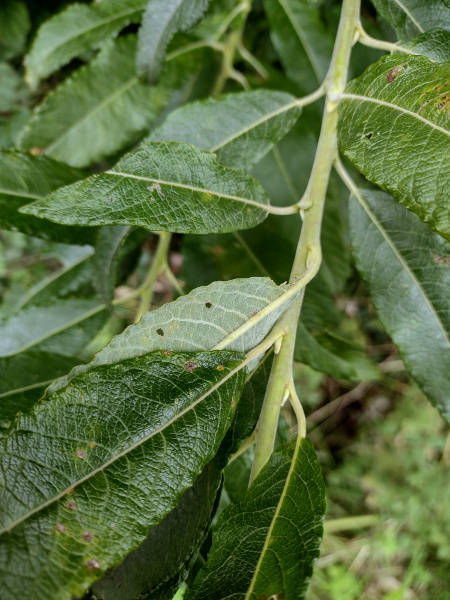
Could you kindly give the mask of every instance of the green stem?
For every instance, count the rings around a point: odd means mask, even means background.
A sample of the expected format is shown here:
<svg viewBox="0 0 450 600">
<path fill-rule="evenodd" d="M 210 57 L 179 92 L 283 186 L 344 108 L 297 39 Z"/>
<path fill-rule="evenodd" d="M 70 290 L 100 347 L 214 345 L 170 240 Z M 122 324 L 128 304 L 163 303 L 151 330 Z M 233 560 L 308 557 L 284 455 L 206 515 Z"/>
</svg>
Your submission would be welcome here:
<svg viewBox="0 0 450 600">
<path fill-rule="evenodd" d="M 302 279 L 311 267 L 311 262 L 320 263 L 320 241 L 322 218 L 327 188 L 332 167 L 337 148 L 337 110 L 339 95 L 343 92 L 347 80 L 350 57 L 355 35 L 359 24 L 360 0 L 344 0 L 338 31 L 327 79 L 326 102 L 319 141 L 309 182 L 305 193 L 299 204 L 303 214 L 303 224 L 289 283 L 295 284 Z M 302 290 L 297 296 L 278 322 L 275 328 L 283 337 L 281 348 L 275 356 L 262 410 L 256 431 L 256 448 L 250 483 L 254 480 L 268 460 L 273 450 L 277 428 L 280 406 L 287 393 L 292 393 L 292 365 L 297 325 L 300 314 L 304 291 Z M 300 414 L 299 435 L 304 431 L 304 424 L 298 405 L 295 414 Z"/>
<path fill-rule="evenodd" d="M 152 262 L 151 267 L 147 275 L 139 289 L 141 299 L 135 317 L 135 322 L 138 322 L 145 313 L 148 312 L 153 294 L 153 289 L 159 275 L 164 269 L 167 263 L 167 257 L 171 239 L 171 234 L 167 232 L 161 231 L 159 234 L 159 241 L 157 249 Z"/>
<path fill-rule="evenodd" d="M 361 515 L 359 516 L 347 517 L 328 520 L 324 521 L 324 527 L 325 533 L 329 534 L 342 531 L 349 531 L 362 528 L 376 526 L 380 521 L 379 515 Z"/>
</svg>

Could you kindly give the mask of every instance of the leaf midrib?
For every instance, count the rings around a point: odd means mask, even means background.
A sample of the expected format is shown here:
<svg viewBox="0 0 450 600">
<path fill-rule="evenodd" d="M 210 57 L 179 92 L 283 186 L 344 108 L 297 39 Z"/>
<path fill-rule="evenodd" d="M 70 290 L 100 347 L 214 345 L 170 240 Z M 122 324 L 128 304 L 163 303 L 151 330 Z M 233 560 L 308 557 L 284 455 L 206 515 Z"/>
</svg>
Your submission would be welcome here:
<svg viewBox="0 0 450 600">
<path fill-rule="evenodd" d="M 357 94 L 345 93 L 339 94 L 339 99 L 343 99 L 356 100 L 364 102 L 368 102 L 376 104 L 387 107 L 393 110 L 401 112 L 416 119 L 450 137 L 450 131 L 447 130 L 431 121 L 412 111 L 404 108 L 398 105 L 374 98 L 369 98 L 369 97 Z"/>
<path fill-rule="evenodd" d="M 419 30 L 422 33 L 426 32 L 425 31 L 420 24 L 411 13 L 404 5 L 401 1 L 402 0 L 394 0 L 401 10 L 403 10 L 408 17 Z"/>
<path fill-rule="evenodd" d="M 22 197 L 31 199 L 36 200 L 42 200 L 45 196 L 32 194 L 25 192 L 18 192 L 10 190 L 0 189 L 0 194 L 6 195 L 7 196 Z"/>
<path fill-rule="evenodd" d="M 391 249 L 395 256 L 411 279 L 419 291 L 425 303 L 434 317 L 441 331 L 448 346 L 450 347 L 450 339 L 449 334 L 446 330 L 437 312 L 423 287 L 410 267 L 391 239 L 388 233 L 371 209 L 366 201 L 360 191 L 353 190 L 353 194 L 357 199 L 360 204 L 379 231 Z"/>
<path fill-rule="evenodd" d="M 167 428 L 213 393 L 224 383 L 248 364 L 253 358 L 245 358 L 238 366 L 233 369 L 222 379 L 215 384 L 195 401 L 184 409 L 175 415 L 160 427 L 154 430 L 128 447 L 112 457 L 101 465 L 70 485 L 63 491 L 57 494 L 40 505 L 29 511 L 0 531 L 0 536 L 4 533 L 11 531 L 12 529 L 35 514 L 43 510 L 66 495 L 69 491 L 74 489 L 92 477 L 108 468 L 113 463 L 140 446 L 156 435 L 163 432 Z"/>
</svg>

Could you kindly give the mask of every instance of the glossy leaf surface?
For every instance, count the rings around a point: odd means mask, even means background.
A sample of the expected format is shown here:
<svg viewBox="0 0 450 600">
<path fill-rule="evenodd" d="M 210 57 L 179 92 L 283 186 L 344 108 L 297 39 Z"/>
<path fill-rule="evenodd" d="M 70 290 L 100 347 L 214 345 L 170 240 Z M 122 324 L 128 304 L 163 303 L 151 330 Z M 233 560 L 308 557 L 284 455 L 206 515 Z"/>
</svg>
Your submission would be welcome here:
<svg viewBox="0 0 450 600">
<path fill-rule="evenodd" d="M 107 39 L 114 36 L 122 29 L 131 23 L 136 23 L 140 21 L 147 2 L 146 0 L 102 0 L 102 2 L 94 2 L 90 5 L 80 4 L 72 4 L 63 11 L 45 22 L 40 28 L 30 50 L 25 59 L 26 77 L 32 87 L 36 87 L 40 80 L 46 77 L 74 58 L 93 48 L 97 48 Z"/>
<path fill-rule="evenodd" d="M 441 0 L 397 0 L 372 0 L 377 10 L 395 29 L 399 37 L 403 39 L 408 39 L 416 36 L 432 28 L 439 27 L 450 30 L 450 13 Z"/>
<path fill-rule="evenodd" d="M 437 407 L 445 418 L 450 421 L 449 371 L 450 351 L 450 249 L 448 243 L 434 233 L 415 215 L 407 211 L 386 193 L 365 190 L 357 198 L 351 197 L 350 210 L 351 238 L 357 266 L 369 288 L 372 300 L 386 329 L 400 350 L 406 367 L 433 404 Z"/>
<path fill-rule="evenodd" d="M 139 82 L 135 69 L 136 36 L 130 35 L 106 43 L 99 54 L 90 64 L 80 68 L 48 95 L 34 111 L 23 132 L 20 143 L 22 149 L 40 147 L 49 156 L 73 166 L 84 167 L 116 152 L 139 137 L 148 127 L 153 120 L 166 106 L 175 91 L 183 87 L 198 67 L 195 63 L 196 55 L 181 55 L 169 62 L 159 85 L 151 88 Z"/>
<path fill-rule="evenodd" d="M 450 240 L 449 194 L 450 182 L 450 62 L 434 63 L 423 57 L 412 57 L 402 58 L 393 56 L 382 58 L 368 69 L 361 77 L 351 82 L 347 87 L 340 110 L 339 131 L 339 142 L 341 149 L 369 180 L 397 196 L 400 202 L 417 214 L 436 231 Z"/>
<path fill-rule="evenodd" d="M 206 9 L 210 0 L 149 0 L 147 5 L 139 35 L 139 39 L 137 59 L 137 68 L 139 75 L 145 76 L 149 83 L 156 83 L 160 75 L 167 45 L 176 31 L 185 31 L 194 25 L 196 21 L 200 18 Z"/>
<path fill-rule="evenodd" d="M 295 104 L 295 98 L 287 93 L 268 90 L 256 90 L 248 92 L 227 95 L 219 98 L 190 103 L 172 112 L 160 127 L 153 131 L 149 139 L 155 141 L 173 140 L 189 143 L 211 151 L 217 155 L 217 162 L 228 166 L 247 170 L 259 161 L 294 125 L 301 111 Z"/>
<path fill-rule="evenodd" d="M 150 229 L 180 232 L 208 233 L 214 231 L 230 231 L 254 226 L 265 219 L 267 198 L 259 183 L 243 172 L 223 167 L 216 163 L 212 154 L 183 143 L 155 143 L 149 142 L 121 159 L 114 168 L 98 176 L 93 176 L 75 185 L 65 188 L 41 202 L 34 203 L 24 209 L 27 213 L 64 224 L 103 225 L 137 225 Z"/>
<path fill-rule="evenodd" d="M 222 514 L 213 535 L 213 545 L 208 557 L 207 567 L 201 570 L 196 579 L 193 588 L 186 593 L 186 600 L 219 600 L 231 597 L 236 600 L 269 598 L 278 596 L 290 600 L 299 600 L 304 598 L 314 563 L 318 558 L 323 530 L 323 520 L 325 509 L 325 490 L 318 460 L 309 439 L 301 439 L 275 451 L 242 500 L 229 506 Z"/>
<path fill-rule="evenodd" d="M 156 352 L 112 366 L 103 366 L 79 377 L 28 415 L 18 418 L 8 435 L 2 439 L 2 471 L 5 475 L 1 483 L 0 555 L 4 568 L 0 579 L 5 600 L 20 599 L 68 599 L 81 593 L 108 568 L 117 564 L 144 540 L 151 527 L 159 523 L 176 505 L 181 494 L 194 483 L 197 476 L 214 456 L 231 421 L 245 378 L 245 368 L 238 368 L 243 355 L 235 352 L 197 353 L 170 353 Z M 30 555 L 27 548 L 39 544 L 39 555 Z M 20 590 L 14 585 L 20 577 Z"/>
</svg>

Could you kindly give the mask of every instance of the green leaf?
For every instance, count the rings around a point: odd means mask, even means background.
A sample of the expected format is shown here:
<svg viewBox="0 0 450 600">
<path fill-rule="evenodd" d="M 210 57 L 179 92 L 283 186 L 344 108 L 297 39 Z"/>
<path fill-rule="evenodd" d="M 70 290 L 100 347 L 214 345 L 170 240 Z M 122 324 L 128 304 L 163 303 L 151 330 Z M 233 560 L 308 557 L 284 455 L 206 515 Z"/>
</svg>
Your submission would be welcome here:
<svg viewBox="0 0 450 600">
<path fill-rule="evenodd" d="M 347 86 L 340 109 L 339 130 L 339 144 L 341 149 L 369 180 L 397 196 L 399 201 L 418 215 L 436 231 L 450 240 L 449 194 L 450 174 L 450 62 L 434 63 L 424 57 L 403 57 L 383 57 L 362 75 Z"/>
<path fill-rule="evenodd" d="M 248 170 L 262 158 L 294 125 L 302 110 L 296 105 L 294 96 L 283 92 L 268 90 L 256 90 L 248 92 L 229 94 L 218 99 L 209 99 L 188 104 L 172 112 L 160 127 L 154 130 L 148 139 L 154 141 L 174 140 L 189 143 L 216 153 L 218 162 L 227 166 Z"/>
<path fill-rule="evenodd" d="M 206 568 L 200 571 L 193 586 L 185 595 L 186 600 L 219 600 L 227 598 L 256 600 L 275 597 L 301 600 L 305 595 L 314 564 L 319 555 L 325 508 L 325 490 L 317 457 L 309 440 L 304 438 L 292 442 L 274 452 L 269 462 L 260 473 L 242 500 L 229 506 L 222 514 L 213 535 L 213 545 L 209 554 Z"/>
<path fill-rule="evenodd" d="M 116 35 L 122 29 L 132 23 L 139 23 L 148 0 L 102 0 L 102 2 L 94 2 L 90 5 L 80 4 L 72 4 L 63 11 L 45 22 L 39 29 L 32 46 L 25 59 L 26 78 L 33 89 L 40 81 L 76 57 L 84 53 L 88 50 L 101 47 L 105 40 Z"/>
<path fill-rule="evenodd" d="M 0 57 L 8 59 L 13 58 L 22 52 L 25 47 L 27 38 L 31 25 L 29 14 L 25 2 L 18 0 L 2 0 L 0 7 Z"/>
<path fill-rule="evenodd" d="M 304 91 L 313 91 L 325 79 L 331 58 L 332 48 L 332 43 L 321 20 L 318 7 L 303 0 L 264 0 L 264 7 L 268 16 L 272 41 L 279 55 L 288 76 L 299 84 Z"/>
<path fill-rule="evenodd" d="M 45 99 L 34 111 L 22 134 L 20 142 L 22 150 L 37 147 L 44 149 L 47 155 L 77 167 L 87 166 L 118 151 L 128 144 L 137 140 L 155 118 L 167 105 L 177 90 L 183 90 L 199 67 L 195 59 L 199 57 L 195 53 L 179 54 L 169 61 L 159 85 L 151 88 L 139 82 L 134 65 L 137 41 L 135 34 L 108 41 L 93 62 L 77 70 L 53 91 Z"/>
<path fill-rule="evenodd" d="M 445 30 L 443 29 L 435 28 L 424 33 L 406 42 L 401 41 L 401 46 L 411 49 L 416 53 L 421 54 L 436 62 L 444 62 L 450 60 L 450 31 Z"/>
<path fill-rule="evenodd" d="M 231 423 L 235 406 L 245 380 L 245 368 L 240 366 L 243 355 L 235 352 L 173 353 L 156 352 L 111 366 L 103 366 L 81 376 L 29 414 L 18 418 L 10 432 L 1 441 L 2 480 L 0 490 L 0 554 L 4 568 L 0 577 L 2 592 L 4 599 L 67 600 L 81 593 L 109 568 L 119 564 L 177 504 L 182 493 L 193 485 L 197 476 L 214 456 L 222 438 Z M 29 554 L 29 547 L 39 547 L 39 554 Z"/>
<path fill-rule="evenodd" d="M 114 568 L 92 586 L 91 595 L 99 600 L 133 600 L 144 597 L 157 598 L 166 581 L 170 581 L 170 587 L 177 588 L 180 583 L 186 579 L 190 565 L 195 559 L 209 527 L 214 512 L 217 494 L 223 474 L 218 468 L 217 455 L 204 469 L 195 481 L 194 485 L 182 494 L 175 509 L 168 514 L 160 523 L 151 529 L 149 534 L 139 548 L 130 553 L 120 565 Z"/>
<path fill-rule="evenodd" d="M 220 231 L 224 232 L 253 227 L 267 217 L 267 199 L 262 188 L 256 180 L 242 172 L 220 166 L 216 163 L 212 154 L 182 143 L 173 142 L 163 143 L 150 142 L 124 156 L 114 168 L 98 176 L 93 176 L 81 182 L 58 191 L 43 201 L 24 207 L 23 212 L 64 224 L 103 225 L 136 225 L 151 229 L 179 232 L 207 233 Z"/>
<path fill-rule="evenodd" d="M 117 336 L 95 356 L 92 363 L 88 366 L 77 367 L 68 379 L 64 378 L 49 388 L 49 394 L 66 384 L 74 376 L 92 367 L 104 364 L 112 364 L 131 357 L 137 357 L 156 350 L 175 351 L 187 351 L 212 350 L 219 344 L 230 349 L 247 352 L 262 341 L 289 304 L 289 301 L 275 309 L 266 316 L 252 323 L 250 319 L 284 293 L 284 288 L 277 285 L 267 278 L 249 278 L 226 282 L 218 281 L 208 286 L 197 288 L 189 294 L 144 315 L 138 323 L 130 326 Z M 241 333 L 240 327 L 249 327 Z"/>
<path fill-rule="evenodd" d="M 27 94 L 27 90 L 18 71 L 12 67 L 9 63 L 4 62 L 0 62 L 0 113 L 13 112 L 20 109 L 21 103 Z"/>
<path fill-rule="evenodd" d="M 377 10 L 395 29 L 400 39 L 408 39 L 416 36 L 430 29 L 438 27 L 450 30 L 450 12 L 443 4 L 441 0 L 399 0 L 372 0 Z"/>
<path fill-rule="evenodd" d="M 29 235 L 70 243 L 88 243 L 94 240 L 96 231 L 91 229 L 77 228 L 69 229 L 35 217 L 19 213 L 18 209 L 34 200 L 40 200 L 58 188 L 78 180 L 85 174 L 81 171 L 42 156 L 33 156 L 18 152 L 7 151 L 0 149 L 0 228 L 20 231 Z"/>
<path fill-rule="evenodd" d="M 450 422 L 450 402 L 448 392 L 450 383 L 448 366 L 450 359 L 450 249 L 447 243 L 421 222 L 419 218 L 399 205 L 387 194 L 377 191 L 361 190 L 357 198 L 352 196 L 350 204 L 350 221 L 352 244 L 357 266 L 368 286 L 373 303 L 384 326 L 400 350 L 405 366 L 431 401 Z"/>
<path fill-rule="evenodd" d="M 210 0 L 149 0 L 144 16 L 139 35 L 137 62 L 137 70 L 140 76 L 144 75 L 149 83 L 156 83 L 160 77 L 167 44 L 177 31 L 186 31 L 200 19 L 207 7 Z"/>
<path fill-rule="evenodd" d="M 100 296 L 105 304 L 109 304 L 113 295 L 117 279 L 120 255 L 121 250 L 132 229 L 130 226 L 124 225 L 122 226 L 108 226 L 100 228 L 97 239 L 94 261 L 94 265 L 96 272 L 95 286 Z"/>
</svg>

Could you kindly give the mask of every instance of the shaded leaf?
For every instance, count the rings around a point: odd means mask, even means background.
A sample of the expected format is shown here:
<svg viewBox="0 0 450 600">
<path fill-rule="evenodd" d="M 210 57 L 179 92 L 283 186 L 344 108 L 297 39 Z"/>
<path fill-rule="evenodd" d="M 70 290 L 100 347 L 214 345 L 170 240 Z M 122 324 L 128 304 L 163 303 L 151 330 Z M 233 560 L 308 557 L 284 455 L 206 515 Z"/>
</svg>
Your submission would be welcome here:
<svg viewBox="0 0 450 600">
<path fill-rule="evenodd" d="M 27 90 L 18 71 L 9 64 L 5 62 L 0 62 L 0 113 L 14 112 L 20 108 L 21 101 L 27 96 Z"/>
<path fill-rule="evenodd" d="M 367 69 L 365 73 L 347 86 L 340 109 L 339 130 L 339 144 L 341 149 L 368 179 L 382 188 L 395 194 L 400 202 L 417 214 L 435 230 L 450 240 L 449 196 L 450 176 L 450 62 L 434 63 L 424 57 L 415 56 L 407 57 L 386 56 Z"/>
<path fill-rule="evenodd" d="M 34 203 L 23 209 L 26 213 L 66 224 L 101 225 L 136 225 L 151 229 L 182 232 L 208 233 L 212 231 L 229 231 L 255 226 L 267 216 L 266 205 L 267 199 L 263 190 L 256 180 L 242 172 L 220 166 L 216 163 L 212 154 L 182 143 L 173 142 L 161 143 L 150 142 L 124 156 L 114 168 L 98 176 L 93 176 L 79 183 L 63 189 L 43 201 Z"/>
<path fill-rule="evenodd" d="M 350 222 L 352 242 L 356 263 L 369 289 L 371 297 L 382 323 L 400 350 L 405 366 L 431 401 L 450 422 L 449 374 L 448 367 L 450 356 L 450 249 L 447 243 L 423 224 L 417 216 L 398 205 L 392 197 L 379 191 L 360 190 L 358 198 L 352 197 L 350 203 Z"/>
<path fill-rule="evenodd" d="M 80 68 L 48 95 L 34 111 L 22 134 L 20 144 L 22 149 L 29 149 L 38 146 L 43 149 L 47 155 L 77 167 L 86 166 L 116 152 L 139 137 L 156 117 L 168 104 L 173 94 L 187 84 L 198 69 L 195 53 L 181 54 L 169 61 L 159 85 L 151 88 L 139 82 L 134 65 L 136 49 L 136 35 L 129 35 L 106 43 L 96 58 L 88 65 Z"/>
<path fill-rule="evenodd" d="M 178 31 L 186 31 L 200 19 L 207 7 L 210 0 L 149 0 L 147 5 L 139 35 L 137 62 L 137 70 L 140 76 L 145 75 L 148 82 L 153 84 L 157 82 L 161 72 L 167 45 L 174 34 Z"/>
<path fill-rule="evenodd" d="M 268 16 L 272 41 L 279 55 L 288 76 L 299 84 L 304 91 L 313 91 L 325 79 L 331 58 L 332 48 L 332 43 L 320 18 L 318 7 L 303 0 L 264 0 L 264 7 Z"/>
<path fill-rule="evenodd" d="M 444 62 L 450 60 L 450 31 L 442 29 L 436 28 L 428 31 L 406 42 L 401 42 L 402 46 L 410 49 L 419 54 L 426 56 L 435 62 Z"/>
<path fill-rule="evenodd" d="M 432 28 L 438 27 L 450 30 L 450 12 L 443 4 L 441 0 L 406 0 L 372 0 L 377 10 L 395 29 L 399 37 L 405 40 L 416 36 Z"/>
<path fill-rule="evenodd" d="M 97 237 L 94 264 L 97 273 L 95 281 L 96 288 L 100 296 L 105 304 L 110 303 L 116 284 L 119 264 L 120 252 L 126 240 L 132 229 L 130 226 L 124 225 L 122 226 L 107 226 L 100 229 Z"/>
<path fill-rule="evenodd" d="M 25 47 L 27 38 L 31 25 L 29 14 L 25 2 L 18 0 L 2 0 L 0 7 L 0 57 L 8 59 L 14 57 L 22 52 Z"/>
<path fill-rule="evenodd" d="M 83 172 L 42 156 L 33 156 L 19 152 L 0 150 L 0 228 L 20 231 L 29 235 L 70 243 L 90 243 L 95 237 L 96 231 L 92 229 L 80 228 L 69 229 L 45 220 L 37 219 L 33 216 L 19 213 L 18 209 L 31 201 L 42 199 L 57 188 L 71 183 L 83 177 Z"/>
<path fill-rule="evenodd" d="M 45 21 L 38 31 L 31 48 L 25 59 L 26 73 L 27 80 L 33 88 L 43 79 L 76 57 L 91 49 L 100 47 L 106 39 L 114 36 L 122 29 L 131 23 L 139 23 L 148 0 L 102 0 L 102 2 L 94 2 L 90 5 L 80 4 L 72 4 L 60 13 Z"/>
<path fill-rule="evenodd" d="M 227 166 L 248 170 L 256 163 L 293 127 L 302 110 L 295 103 L 295 99 L 291 94 L 269 90 L 256 90 L 248 92 L 229 94 L 218 99 L 211 99 L 190 103 L 172 112 L 161 126 L 151 133 L 149 140 L 156 141 L 172 140 L 186 142 L 216 153 L 218 162 Z"/>
<path fill-rule="evenodd" d="M 242 499 L 235 504 L 230 505 L 222 514 L 213 535 L 213 545 L 208 557 L 207 567 L 199 572 L 192 588 L 187 590 L 186 600 L 218 600 L 228 598 L 257 600 L 274 597 L 302 599 L 305 595 L 314 564 L 319 555 L 325 508 L 325 491 L 318 460 L 309 439 L 298 439 L 275 451 L 271 458 Z"/>
<path fill-rule="evenodd" d="M 222 438 L 232 420 L 234 409 L 245 379 L 245 369 L 239 366 L 244 355 L 235 352 L 181 353 L 167 355 L 158 352 L 110 366 L 103 366 L 79 377 L 49 400 L 15 421 L 13 428 L 1 441 L 3 448 L 1 455 L 3 477 L 0 489 L 0 557 L 5 568 L 0 576 L 4 599 L 66 600 L 81 593 L 109 568 L 121 562 L 128 553 L 143 542 L 152 527 L 159 523 L 177 504 L 182 493 L 193 485 L 197 476 L 214 456 Z M 30 555 L 27 548 L 32 545 L 40 548 L 38 555 Z"/>
</svg>

